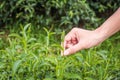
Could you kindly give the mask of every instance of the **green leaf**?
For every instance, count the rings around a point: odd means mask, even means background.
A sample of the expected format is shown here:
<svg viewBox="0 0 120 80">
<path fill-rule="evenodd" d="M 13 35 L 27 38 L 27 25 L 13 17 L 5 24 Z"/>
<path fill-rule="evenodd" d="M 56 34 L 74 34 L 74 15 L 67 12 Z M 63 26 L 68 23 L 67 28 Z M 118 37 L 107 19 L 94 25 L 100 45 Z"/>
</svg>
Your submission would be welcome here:
<svg viewBox="0 0 120 80">
<path fill-rule="evenodd" d="M 75 73 L 64 73 L 65 75 L 64 76 L 69 79 L 77 79 L 82 80 L 81 76 Z"/>
<path fill-rule="evenodd" d="M 0 9 L 2 9 L 5 4 L 5 0 L 4 2 L 0 4 Z"/>
<path fill-rule="evenodd" d="M 85 77 L 85 80 L 96 80 L 90 77 Z"/>
<path fill-rule="evenodd" d="M 105 50 L 102 50 L 96 53 L 101 56 L 104 60 L 107 60 L 107 56 L 106 53 L 109 53 Z"/>
<path fill-rule="evenodd" d="M 5 32 L 0 32 L 0 36 L 2 34 L 5 34 Z"/>
<path fill-rule="evenodd" d="M 48 35 L 49 31 L 48 29 L 44 27 L 45 28 L 43 28 Z"/>
<path fill-rule="evenodd" d="M 46 79 L 42 79 L 45 80 L 54 80 L 54 78 L 44 78 Z"/>
<path fill-rule="evenodd" d="M 17 70 L 19 67 L 22 61 L 23 60 L 16 60 L 18 61 L 14 62 L 12 69 L 14 75 L 17 71 Z"/>
<path fill-rule="evenodd" d="M 5 63 L 0 62 L 0 69 L 5 67 Z"/>
<path fill-rule="evenodd" d="M 25 32 L 28 28 L 29 26 L 30 28 L 31 23 L 28 24 L 24 26 L 24 30 Z"/>
<path fill-rule="evenodd" d="M 22 37 L 19 35 L 15 33 L 13 33 L 8 36 L 10 37 L 15 37 L 22 40 Z"/>
<path fill-rule="evenodd" d="M 35 39 L 37 38 L 30 38 L 27 43 L 29 43 L 37 40 Z"/>
</svg>

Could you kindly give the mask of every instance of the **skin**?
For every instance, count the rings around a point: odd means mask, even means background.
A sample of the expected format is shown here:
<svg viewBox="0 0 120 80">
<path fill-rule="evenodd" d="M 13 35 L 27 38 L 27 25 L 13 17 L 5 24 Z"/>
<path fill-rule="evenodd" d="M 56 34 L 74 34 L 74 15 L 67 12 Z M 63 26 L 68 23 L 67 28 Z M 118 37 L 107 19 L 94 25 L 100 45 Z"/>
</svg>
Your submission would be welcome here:
<svg viewBox="0 0 120 80">
<path fill-rule="evenodd" d="M 61 53 L 62 57 L 64 54 L 64 56 L 68 55 L 73 54 L 83 49 L 87 49 L 98 45 L 111 36 L 120 30 L 120 8 L 118 8 L 116 12 L 105 21 L 101 26 L 96 29 L 92 31 L 79 28 L 74 28 L 65 36 L 64 43 L 64 49 L 65 49 L 63 53 Z"/>
</svg>

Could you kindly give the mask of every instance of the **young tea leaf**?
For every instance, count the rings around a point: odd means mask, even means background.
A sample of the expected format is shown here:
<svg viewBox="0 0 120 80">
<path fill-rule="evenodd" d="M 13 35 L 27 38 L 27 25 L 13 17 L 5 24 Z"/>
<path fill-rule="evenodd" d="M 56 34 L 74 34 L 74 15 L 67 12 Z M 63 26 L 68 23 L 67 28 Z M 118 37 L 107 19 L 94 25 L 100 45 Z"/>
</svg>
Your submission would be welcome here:
<svg viewBox="0 0 120 80">
<path fill-rule="evenodd" d="M 23 60 L 16 60 L 18 61 L 14 62 L 12 69 L 14 75 L 17 71 L 17 70 L 19 67 L 22 61 Z"/>
</svg>

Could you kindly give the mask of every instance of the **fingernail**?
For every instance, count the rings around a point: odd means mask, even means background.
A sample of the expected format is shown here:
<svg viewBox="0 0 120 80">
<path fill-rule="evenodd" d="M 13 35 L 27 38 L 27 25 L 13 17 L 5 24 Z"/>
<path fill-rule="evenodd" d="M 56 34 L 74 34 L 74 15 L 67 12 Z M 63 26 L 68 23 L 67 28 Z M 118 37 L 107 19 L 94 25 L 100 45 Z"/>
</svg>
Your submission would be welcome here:
<svg viewBox="0 0 120 80">
<path fill-rule="evenodd" d="M 64 55 L 68 55 L 69 53 L 70 52 L 66 51 L 65 50 Z"/>
</svg>

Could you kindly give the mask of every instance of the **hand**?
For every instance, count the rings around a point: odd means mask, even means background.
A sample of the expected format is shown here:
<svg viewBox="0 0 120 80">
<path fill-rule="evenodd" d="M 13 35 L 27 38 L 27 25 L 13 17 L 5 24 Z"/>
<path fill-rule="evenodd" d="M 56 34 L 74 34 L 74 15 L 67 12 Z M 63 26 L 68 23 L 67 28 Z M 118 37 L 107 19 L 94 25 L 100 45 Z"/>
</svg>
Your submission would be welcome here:
<svg viewBox="0 0 120 80">
<path fill-rule="evenodd" d="M 96 31 L 85 30 L 83 29 L 78 28 L 74 28 L 65 36 L 64 45 L 65 50 L 63 54 L 60 55 L 69 55 L 75 53 L 80 50 L 89 48 L 97 45 L 101 43 L 104 39 L 103 40 L 99 34 L 98 35 Z"/>
</svg>

